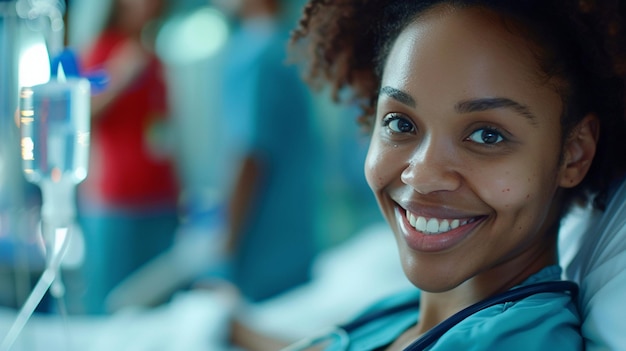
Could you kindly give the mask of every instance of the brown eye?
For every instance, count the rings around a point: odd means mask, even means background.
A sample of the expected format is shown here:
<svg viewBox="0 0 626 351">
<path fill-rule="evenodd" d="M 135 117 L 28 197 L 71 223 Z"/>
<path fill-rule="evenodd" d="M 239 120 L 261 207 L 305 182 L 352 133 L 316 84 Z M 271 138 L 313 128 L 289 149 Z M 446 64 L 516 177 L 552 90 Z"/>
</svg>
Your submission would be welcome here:
<svg viewBox="0 0 626 351">
<path fill-rule="evenodd" d="M 393 114 L 384 119 L 384 125 L 394 133 L 415 133 L 415 127 L 412 122 L 408 119 L 397 114 Z"/>
<path fill-rule="evenodd" d="M 486 144 L 491 145 L 499 143 L 505 140 L 500 132 L 495 129 L 491 128 L 481 128 L 472 133 L 467 139 L 480 144 Z"/>
</svg>

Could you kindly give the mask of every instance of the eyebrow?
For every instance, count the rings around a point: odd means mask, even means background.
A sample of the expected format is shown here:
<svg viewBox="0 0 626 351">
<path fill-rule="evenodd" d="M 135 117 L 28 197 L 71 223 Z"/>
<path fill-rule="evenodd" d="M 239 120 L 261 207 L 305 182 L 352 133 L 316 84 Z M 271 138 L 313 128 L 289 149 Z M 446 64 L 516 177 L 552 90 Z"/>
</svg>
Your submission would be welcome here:
<svg viewBox="0 0 626 351">
<path fill-rule="evenodd" d="M 536 117 L 528 107 L 511 99 L 502 97 L 495 97 L 493 98 L 483 98 L 461 101 L 455 105 L 455 111 L 458 113 L 468 113 L 485 111 L 503 108 L 510 109 L 527 118 L 533 125 L 536 121 Z M 415 108 L 417 105 L 415 100 L 407 93 L 401 90 L 388 86 L 386 86 L 380 89 L 380 95 L 386 95 L 410 107 Z"/>
<path fill-rule="evenodd" d="M 414 99 L 407 93 L 389 86 L 385 86 L 380 90 L 380 94 L 384 94 L 410 107 L 416 108 L 416 103 Z"/>
<path fill-rule="evenodd" d="M 488 110 L 504 108 L 511 109 L 517 113 L 527 118 L 532 122 L 536 122 L 536 117 L 527 106 L 526 106 L 508 98 L 497 97 L 495 98 L 485 98 L 462 101 L 455 105 L 455 110 L 459 113 L 468 113 L 486 111 Z"/>
</svg>

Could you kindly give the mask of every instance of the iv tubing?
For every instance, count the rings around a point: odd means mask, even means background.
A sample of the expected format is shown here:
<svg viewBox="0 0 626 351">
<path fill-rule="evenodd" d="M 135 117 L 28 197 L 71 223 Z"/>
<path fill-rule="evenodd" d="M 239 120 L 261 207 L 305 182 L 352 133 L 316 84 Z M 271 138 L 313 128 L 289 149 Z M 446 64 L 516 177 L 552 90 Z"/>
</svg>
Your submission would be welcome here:
<svg viewBox="0 0 626 351">
<path fill-rule="evenodd" d="M 0 345 L 0 351 L 7 351 L 11 348 L 39 304 L 55 280 L 60 267 L 61 261 L 69 242 L 69 228 L 57 228 L 55 231 L 55 238 L 59 231 L 65 230 L 66 234 L 62 239 L 60 250 L 52 250 L 52 256 L 47 267 L 44 271 L 21 309 L 9 331 Z"/>
</svg>

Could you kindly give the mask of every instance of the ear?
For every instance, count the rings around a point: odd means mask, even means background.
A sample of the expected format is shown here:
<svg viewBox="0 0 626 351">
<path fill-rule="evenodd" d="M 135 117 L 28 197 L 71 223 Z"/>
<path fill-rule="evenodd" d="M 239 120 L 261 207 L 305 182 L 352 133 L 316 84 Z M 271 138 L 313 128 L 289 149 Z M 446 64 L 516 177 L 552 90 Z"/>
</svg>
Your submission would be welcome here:
<svg viewBox="0 0 626 351">
<path fill-rule="evenodd" d="M 577 125 L 573 128 L 566 140 L 563 150 L 563 160 L 559 185 L 565 188 L 570 188 L 579 184 L 585 177 L 590 167 L 595 155 L 599 132 L 600 125 L 597 116 L 593 114 L 589 114 Z"/>
</svg>

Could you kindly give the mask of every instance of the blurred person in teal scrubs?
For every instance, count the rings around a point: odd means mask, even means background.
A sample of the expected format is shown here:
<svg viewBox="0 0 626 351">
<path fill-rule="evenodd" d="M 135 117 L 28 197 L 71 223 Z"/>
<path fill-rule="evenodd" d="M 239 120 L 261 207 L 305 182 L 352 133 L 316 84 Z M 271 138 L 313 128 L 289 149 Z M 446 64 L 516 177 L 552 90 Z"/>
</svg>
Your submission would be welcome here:
<svg viewBox="0 0 626 351">
<path fill-rule="evenodd" d="M 309 280 L 311 262 L 317 251 L 315 234 L 317 207 L 319 165 L 315 150 L 320 148 L 311 116 L 311 97 L 299 76 L 296 68 L 286 63 L 286 47 L 289 31 L 283 26 L 284 4 L 276 0 L 242 0 L 238 1 L 214 1 L 216 5 L 232 17 L 234 31 L 223 53 L 223 70 L 219 122 L 223 125 L 225 146 L 230 165 L 223 175 L 228 194 L 227 249 L 229 257 L 228 276 L 246 298 L 255 301 L 266 299 Z"/>
</svg>

